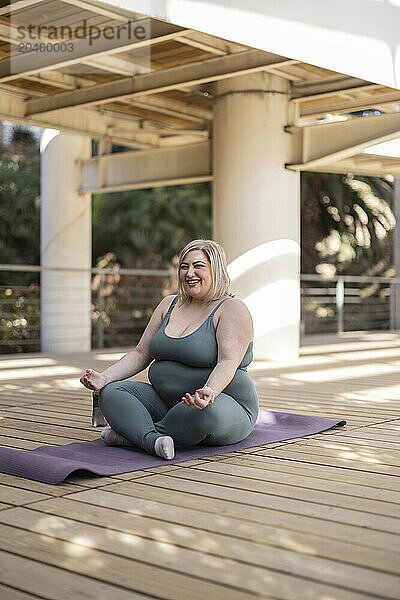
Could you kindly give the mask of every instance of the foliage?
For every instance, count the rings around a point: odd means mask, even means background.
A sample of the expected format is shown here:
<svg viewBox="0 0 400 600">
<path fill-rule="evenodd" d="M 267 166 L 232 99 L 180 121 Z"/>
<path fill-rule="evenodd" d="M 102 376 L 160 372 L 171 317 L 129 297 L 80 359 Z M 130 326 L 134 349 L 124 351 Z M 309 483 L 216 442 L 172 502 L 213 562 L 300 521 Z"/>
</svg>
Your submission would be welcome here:
<svg viewBox="0 0 400 600">
<path fill-rule="evenodd" d="M 393 182 L 388 178 L 371 177 L 304 172 L 301 176 L 302 220 L 302 273 L 324 272 L 323 266 L 332 266 L 324 271 L 328 274 L 372 274 L 371 267 L 375 274 L 383 274 L 392 264 L 392 234 L 395 224 L 393 212 Z"/>
<path fill-rule="evenodd" d="M 111 251 L 116 254 L 116 260 L 125 267 L 166 268 L 171 265 L 171 260 L 190 239 L 204 237 L 209 238 L 212 232 L 210 183 L 199 183 L 182 186 L 173 186 L 93 196 L 93 261 Z"/>
<path fill-rule="evenodd" d="M 28 286 L 0 286 L 0 353 L 23 352 L 36 352 L 40 351 L 40 292 L 38 284 L 33 283 Z"/>
<path fill-rule="evenodd" d="M 9 144 L 0 146 L 0 221 L 2 225 L 2 233 L 0 239 L 0 263 L 15 264 L 40 264 L 40 156 L 37 141 L 29 129 L 15 125 Z M 31 352 L 40 350 L 40 320 L 39 275 L 35 273 L 0 271 L 0 352 Z"/>
<path fill-rule="evenodd" d="M 38 265 L 40 261 L 40 155 L 36 140 L 30 132 L 20 127 L 15 127 L 10 145 L 1 147 L 0 160 L 0 221 L 2 225 L 2 234 L 0 240 L 0 263 L 15 264 L 33 264 Z M 12 279 L 14 283 L 27 283 L 32 281 L 32 276 L 25 273 L 14 273 Z M 0 284 L 10 283 L 10 273 L 0 272 Z"/>
<path fill-rule="evenodd" d="M 99 347 L 100 338 L 104 339 L 104 347 L 112 347 L 124 345 L 129 346 L 138 341 L 156 305 L 163 297 L 176 291 L 177 283 L 175 272 L 170 276 L 154 274 L 150 275 L 137 274 L 133 275 L 121 274 L 119 270 L 120 266 L 116 261 L 115 254 L 110 252 L 97 260 L 96 268 L 113 270 L 113 273 L 97 273 L 92 280 L 92 300 L 91 307 L 92 329 L 92 347 Z M 173 257 L 172 266 L 176 268 L 177 264 L 177 257 Z"/>
</svg>

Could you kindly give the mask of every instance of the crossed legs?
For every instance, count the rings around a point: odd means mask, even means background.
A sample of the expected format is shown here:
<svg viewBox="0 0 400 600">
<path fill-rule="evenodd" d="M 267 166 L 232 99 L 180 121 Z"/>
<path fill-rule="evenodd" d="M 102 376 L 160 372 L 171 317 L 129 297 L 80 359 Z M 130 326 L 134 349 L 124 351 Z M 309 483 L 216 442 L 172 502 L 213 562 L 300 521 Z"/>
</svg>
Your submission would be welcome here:
<svg viewBox="0 0 400 600">
<path fill-rule="evenodd" d="M 100 391 L 100 407 L 105 417 L 112 428 L 133 444 L 140 447 L 150 454 L 155 454 L 155 441 L 161 436 L 171 436 L 177 445 L 189 447 L 200 444 L 209 445 L 220 445 L 233 444 L 247 437 L 254 427 L 254 421 L 239 403 L 227 394 L 221 393 L 214 403 L 201 410 L 194 409 L 181 403 L 179 399 L 171 408 L 164 402 L 151 384 L 142 382 L 118 381 L 107 385 Z"/>
</svg>

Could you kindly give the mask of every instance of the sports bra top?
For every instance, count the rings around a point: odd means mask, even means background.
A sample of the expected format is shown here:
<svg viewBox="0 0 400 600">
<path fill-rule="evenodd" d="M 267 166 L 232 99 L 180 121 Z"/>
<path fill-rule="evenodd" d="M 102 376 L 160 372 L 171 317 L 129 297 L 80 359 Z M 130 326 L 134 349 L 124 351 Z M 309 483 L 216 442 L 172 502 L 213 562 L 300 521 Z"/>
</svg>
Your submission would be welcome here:
<svg viewBox="0 0 400 600">
<path fill-rule="evenodd" d="M 218 354 L 218 347 L 216 337 L 216 332 L 213 320 L 213 316 L 215 312 L 223 302 L 229 298 L 223 299 L 201 325 L 193 332 L 187 335 L 178 338 L 172 337 L 165 333 L 165 329 L 170 317 L 171 312 L 178 299 L 177 295 L 172 302 L 164 318 L 160 327 L 150 341 L 149 346 L 149 353 L 152 358 L 156 360 L 162 360 L 177 361 L 193 367 L 213 367 L 217 364 Z M 247 371 L 247 366 L 253 361 L 253 342 L 251 341 L 238 368 Z"/>
</svg>

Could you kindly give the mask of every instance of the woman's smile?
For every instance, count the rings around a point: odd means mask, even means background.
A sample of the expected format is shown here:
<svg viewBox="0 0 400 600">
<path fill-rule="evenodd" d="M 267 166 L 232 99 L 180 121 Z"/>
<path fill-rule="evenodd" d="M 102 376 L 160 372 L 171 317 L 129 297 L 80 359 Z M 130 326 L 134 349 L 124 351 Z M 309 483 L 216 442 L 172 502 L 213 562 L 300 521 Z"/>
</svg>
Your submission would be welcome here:
<svg viewBox="0 0 400 600">
<path fill-rule="evenodd" d="M 200 280 L 198 279 L 196 280 L 190 280 L 190 281 L 188 280 L 187 282 L 190 287 L 195 287 L 199 282 L 200 284 Z"/>
</svg>

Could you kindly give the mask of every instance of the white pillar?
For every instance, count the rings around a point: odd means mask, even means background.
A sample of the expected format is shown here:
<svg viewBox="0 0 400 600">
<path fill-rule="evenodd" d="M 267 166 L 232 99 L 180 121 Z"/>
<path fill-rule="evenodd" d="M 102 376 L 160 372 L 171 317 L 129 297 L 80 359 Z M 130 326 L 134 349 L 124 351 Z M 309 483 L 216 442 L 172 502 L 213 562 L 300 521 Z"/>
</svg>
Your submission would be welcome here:
<svg viewBox="0 0 400 600">
<path fill-rule="evenodd" d="M 396 223 L 394 233 L 394 259 L 395 277 L 400 279 L 400 178 L 395 178 L 394 189 L 394 212 Z M 395 285 L 394 294 L 394 301 L 393 305 L 394 313 L 394 326 L 395 330 L 400 330 L 400 283 Z"/>
<path fill-rule="evenodd" d="M 260 360 L 292 360 L 298 358 L 300 331 L 300 188 L 299 175 L 284 168 L 285 163 L 294 162 L 297 138 L 283 130 L 289 122 L 288 81 L 265 72 L 219 81 L 216 86 L 216 104 L 214 120 L 213 149 L 214 190 L 213 207 L 214 239 L 222 245 L 226 252 L 233 292 L 245 302 L 253 317 L 255 333 L 254 340 L 254 358 Z"/>
<path fill-rule="evenodd" d="M 76 159 L 89 159 L 91 155 L 90 148 L 91 142 L 89 138 L 61 133 L 56 130 L 47 129 L 43 133 L 41 141 L 41 266 L 46 267 L 54 267 L 66 269 L 61 271 L 51 270 L 41 272 L 41 342 L 42 352 L 66 352 L 89 351 L 91 347 L 90 303 L 91 299 L 91 280 L 90 273 L 67 271 L 71 268 L 91 269 L 91 194 L 81 195 L 77 193 L 79 185 L 80 169 Z"/>
</svg>

